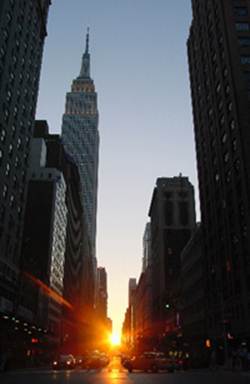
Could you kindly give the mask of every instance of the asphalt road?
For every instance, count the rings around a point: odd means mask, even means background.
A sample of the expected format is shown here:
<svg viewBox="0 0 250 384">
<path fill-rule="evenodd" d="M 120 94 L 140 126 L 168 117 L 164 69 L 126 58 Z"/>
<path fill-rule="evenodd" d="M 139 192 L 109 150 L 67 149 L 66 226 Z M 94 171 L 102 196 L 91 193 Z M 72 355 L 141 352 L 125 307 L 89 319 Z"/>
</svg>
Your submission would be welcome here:
<svg viewBox="0 0 250 384">
<path fill-rule="evenodd" d="M 12 372 L 0 374 L 0 383 L 3 384 L 85 384 L 168 384 L 250 384 L 250 374 L 239 373 L 221 372 L 197 371 L 166 373 L 161 372 L 156 374 L 150 373 L 135 372 L 131 373 L 115 368 L 116 369 L 105 369 L 99 372 L 94 370 L 88 371 L 81 370 L 65 371 L 39 370 Z"/>
</svg>

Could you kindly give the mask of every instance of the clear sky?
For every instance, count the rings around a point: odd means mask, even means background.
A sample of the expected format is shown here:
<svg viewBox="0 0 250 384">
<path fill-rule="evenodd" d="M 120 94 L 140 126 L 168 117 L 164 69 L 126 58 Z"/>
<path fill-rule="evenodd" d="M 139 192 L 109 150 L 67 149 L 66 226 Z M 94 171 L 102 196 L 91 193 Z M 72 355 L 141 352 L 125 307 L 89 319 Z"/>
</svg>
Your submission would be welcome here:
<svg viewBox="0 0 250 384">
<path fill-rule="evenodd" d="M 44 54 L 37 114 L 37 118 L 48 120 L 51 132 L 60 132 L 66 92 L 70 89 L 72 79 L 79 75 L 82 53 L 84 49 L 86 28 L 90 27 L 91 73 L 98 93 L 100 144 L 97 251 L 98 265 L 106 267 L 108 275 L 109 301 L 109 315 L 113 320 L 115 329 L 120 330 L 127 304 L 128 288 L 128 278 L 140 276 L 142 255 L 142 239 L 156 177 L 172 177 L 181 173 L 189 178 L 197 190 L 196 167 L 190 94 L 187 62 L 186 45 L 191 18 L 191 7 L 190 0 L 53 0 L 49 16 L 48 31 Z"/>
</svg>

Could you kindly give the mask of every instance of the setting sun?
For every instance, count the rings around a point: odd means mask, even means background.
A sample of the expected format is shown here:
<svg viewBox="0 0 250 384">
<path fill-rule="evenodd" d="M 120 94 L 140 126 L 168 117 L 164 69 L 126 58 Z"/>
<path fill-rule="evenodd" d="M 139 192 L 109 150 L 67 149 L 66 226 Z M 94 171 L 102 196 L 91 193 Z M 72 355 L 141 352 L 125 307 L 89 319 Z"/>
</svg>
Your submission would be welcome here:
<svg viewBox="0 0 250 384">
<path fill-rule="evenodd" d="M 110 336 L 109 340 L 111 345 L 113 346 L 117 346 L 120 345 L 120 335 L 117 333 L 112 333 Z"/>
</svg>

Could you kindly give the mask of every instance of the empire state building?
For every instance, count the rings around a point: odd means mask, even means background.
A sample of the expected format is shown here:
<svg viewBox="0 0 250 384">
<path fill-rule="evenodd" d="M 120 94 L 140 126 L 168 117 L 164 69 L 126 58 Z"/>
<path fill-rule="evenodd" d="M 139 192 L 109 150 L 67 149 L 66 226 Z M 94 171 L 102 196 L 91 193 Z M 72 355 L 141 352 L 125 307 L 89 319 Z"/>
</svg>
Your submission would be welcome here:
<svg viewBox="0 0 250 384">
<path fill-rule="evenodd" d="M 74 79 L 71 87 L 71 91 L 66 94 L 66 108 L 63 116 L 62 129 L 62 138 L 66 152 L 74 159 L 79 171 L 81 183 L 81 199 L 92 248 L 93 257 L 95 257 L 96 229 L 97 201 L 98 177 L 99 138 L 98 123 L 97 94 L 95 90 L 95 86 L 90 74 L 89 34 L 88 32 L 86 38 L 86 47 L 83 55 L 80 73 L 78 77 Z"/>
</svg>

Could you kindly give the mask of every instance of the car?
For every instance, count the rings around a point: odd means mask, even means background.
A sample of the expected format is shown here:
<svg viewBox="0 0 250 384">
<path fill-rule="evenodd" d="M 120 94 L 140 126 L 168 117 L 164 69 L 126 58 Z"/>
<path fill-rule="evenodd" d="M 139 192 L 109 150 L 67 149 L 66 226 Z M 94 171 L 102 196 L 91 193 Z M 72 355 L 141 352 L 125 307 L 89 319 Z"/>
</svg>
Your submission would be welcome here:
<svg viewBox="0 0 250 384">
<path fill-rule="evenodd" d="M 106 354 L 103 353 L 98 351 L 94 351 L 96 352 L 91 353 L 86 360 L 86 362 L 85 364 L 87 369 L 101 369 L 108 365 L 109 363 L 109 359 Z"/>
<path fill-rule="evenodd" d="M 175 359 L 168 357 L 162 352 L 157 352 L 156 354 L 156 358 L 159 369 L 160 370 L 165 370 L 169 372 L 174 372 L 176 368 L 176 363 Z"/>
<path fill-rule="evenodd" d="M 79 355 L 75 357 L 75 364 L 77 368 L 82 368 L 82 369 L 86 368 L 87 361 L 88 359 L 87 355 Z"/>
<path fill-rule="evenodd" d="M 59 355 L 59 357 L 54 359 L 52 363 L 52 367 L 54 370 L 65 369 L 71 369 L 75 368 L 76 364 L 75 358 L 70 354 L 66 355 Z"/>
<path fill-rule="evenodd" d="M 153 352 L 144 352 L 143 354 L 136 356 L 124 360 L 123 363 L 124 368 L 131 372 L 134 370 L 137 370 L 150 371 L 154 373 L 158 372 L 159 368 L 159 365 L 156 356 L 157 355 Z"/>
</svg>

